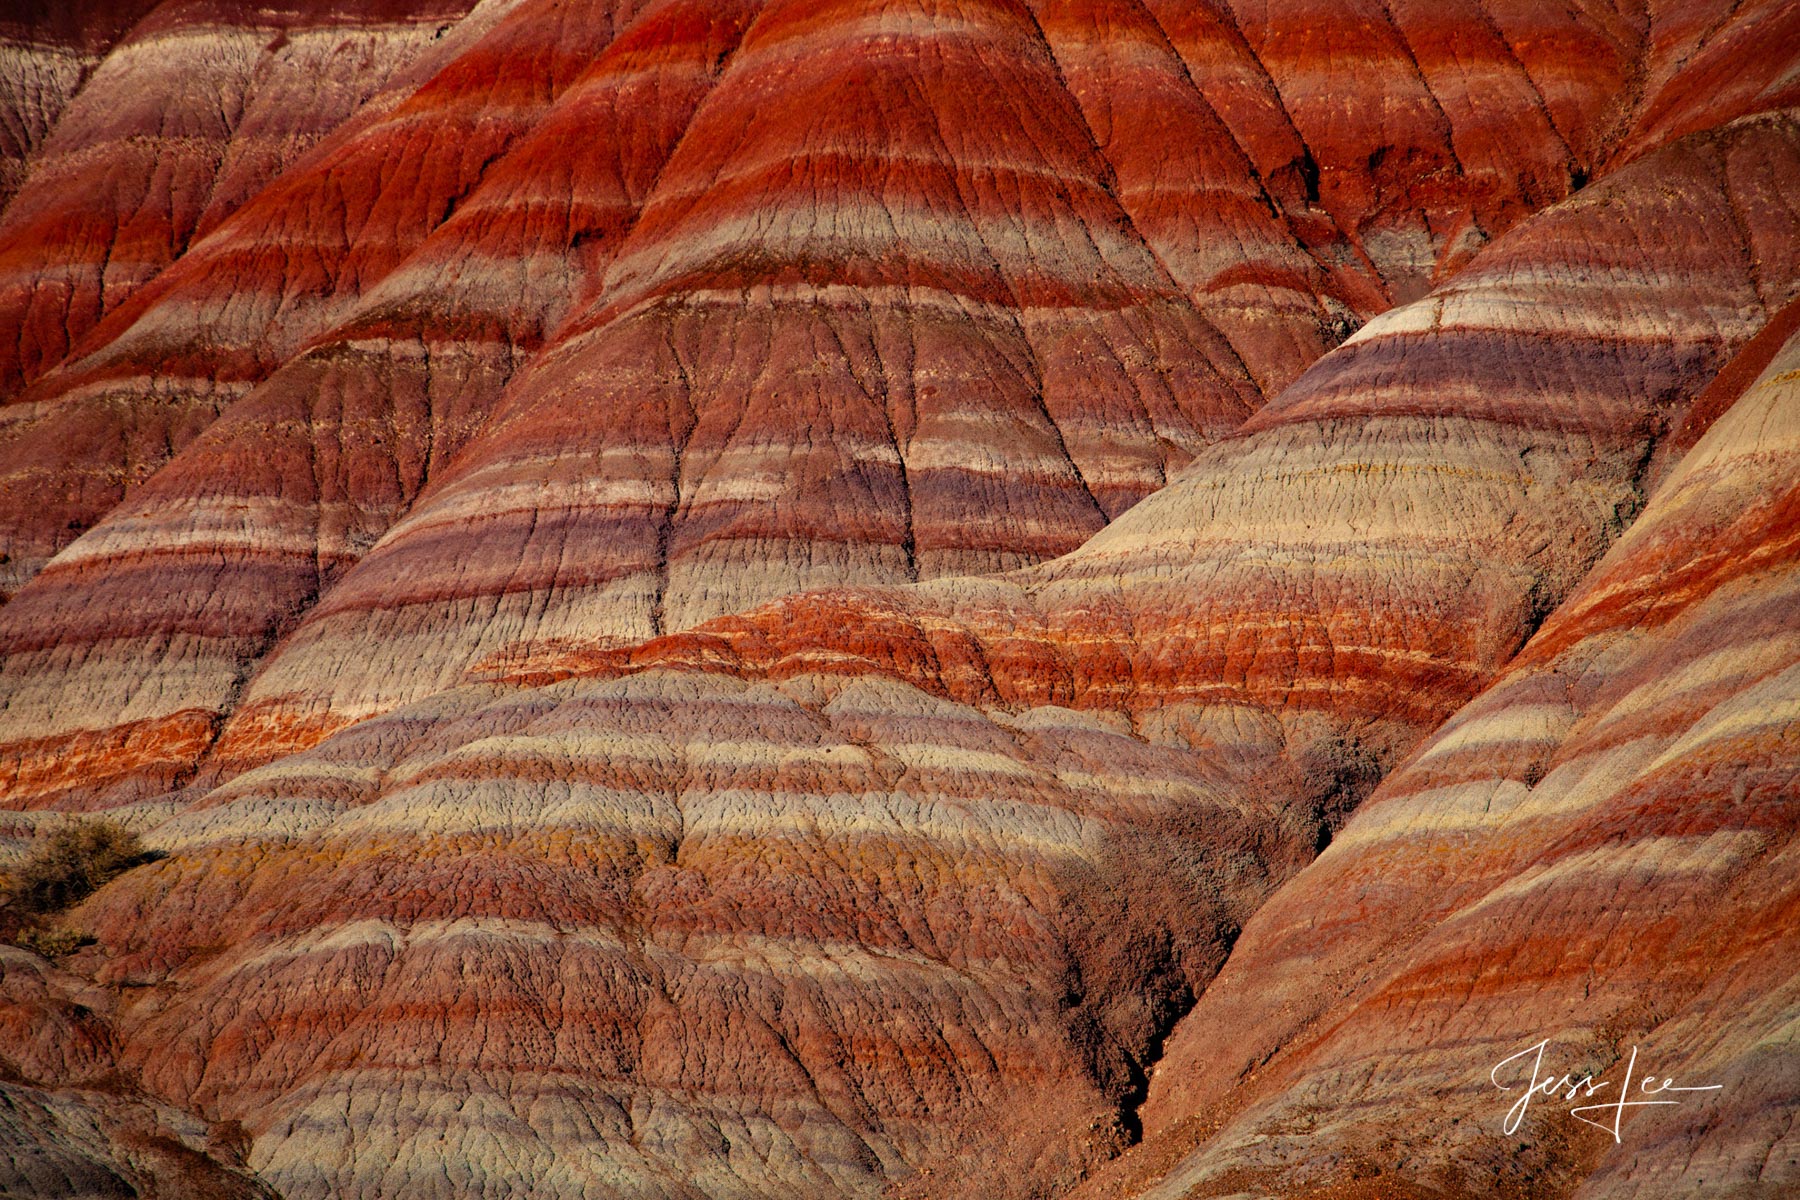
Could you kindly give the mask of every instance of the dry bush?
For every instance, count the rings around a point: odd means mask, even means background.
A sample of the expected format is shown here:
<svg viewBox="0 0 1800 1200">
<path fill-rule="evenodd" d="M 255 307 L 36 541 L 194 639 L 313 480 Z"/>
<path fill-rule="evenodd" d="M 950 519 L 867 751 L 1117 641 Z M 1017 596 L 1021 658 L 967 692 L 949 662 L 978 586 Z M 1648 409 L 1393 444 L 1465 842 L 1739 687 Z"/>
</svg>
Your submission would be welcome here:
<svg viewBox="0 0 1800 1200">
<path fill-rule="evenodd" d="M 95 939 L 82 931 L 55 927 L 28 926 L 22 929 L 14 939 L 18 945 L 48 959 L 57 959 L 73 953 L 77 949 L 94 943 Z"/>
<path fill-rule="evenodd" d="M 43 915 L 62 911 L 77 903 L 121 873 L 149 859 L 137 835 L 116 822 L 104 819 L 78 818 L 65 823 L 35 845 L 24 860 L 9 875 L 7 882 L 13 904 L 28 915 Z"/>
</svg>

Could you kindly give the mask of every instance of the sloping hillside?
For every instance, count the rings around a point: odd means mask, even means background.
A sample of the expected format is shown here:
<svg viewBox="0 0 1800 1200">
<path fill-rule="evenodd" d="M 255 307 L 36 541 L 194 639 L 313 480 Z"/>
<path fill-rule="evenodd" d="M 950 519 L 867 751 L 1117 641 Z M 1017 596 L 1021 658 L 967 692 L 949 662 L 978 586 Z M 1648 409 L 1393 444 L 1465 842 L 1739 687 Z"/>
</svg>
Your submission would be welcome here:
<svg viewBox="0 0 1800 1200">
<path fill-rule="evenodd" d="M 49 922 L 91 943 L 0 952 L 0 1191 L 25 1195 L 826 1197 L 1783 1195 L 1796 1188 L 1793 802 L 1800 799 L 1794 578 L 1800 301 L 1800 7 L 1789 3 L 1536 4 L 544 0 L 255 7 L 169 0 L 0 21 L 0 386 L 0 829 L 20 854 L 75 812 L 106 811 L 159 853 Z M 1658 1073 L 1722 1085 L 1689 1105 L 1630 1118 L 1619 1143 L 1545 1102 L 1511 1135 L 1489 1068 L 1541 1038 L 1598 1076 L 1639 1045 Z"/>
</svg>

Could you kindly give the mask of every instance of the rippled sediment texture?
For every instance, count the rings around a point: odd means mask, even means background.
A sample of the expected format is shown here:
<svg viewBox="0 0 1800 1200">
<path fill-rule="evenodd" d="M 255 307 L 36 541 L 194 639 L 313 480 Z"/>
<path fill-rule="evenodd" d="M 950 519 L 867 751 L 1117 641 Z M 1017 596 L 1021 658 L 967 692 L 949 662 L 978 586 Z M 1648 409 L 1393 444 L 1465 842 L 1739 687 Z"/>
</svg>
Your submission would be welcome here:
<svg viewBox="0 0 1800 1200">
<path fill-rule="evenodd" d="M 73 809 L 113 809 L 167 854 L 108 886 L 69 918 L 97 940 L 54 968 L 21 951 L 3 958 L 5 1137 L 21 1191 L 272 1187 L 284 1196 L 651 1196 L 1369 1193 L 1665 1194 L 1702 1161 L 1771 1196 L 1788 1186 L 1784 807 L 1793 797 L 1787 477 L 1800 254 L 1800 17 L 1792 5 L 1430 5 L 492 0 L 471 7 L 148 4 L 0 27 L 33 65 L 6 72 L 10 202 L 0 214 L 0 325 L 13 399 L 0 409 L 0 786 L 15 839 Z M 1502 1145 L 1468 1081 L 1531 1029 L 1606 1057 L 1638 1038 L 1683 1068 L 1731 1075 L 1732 1120 L 1647 1120 L 1630 1156 L 1545 1123 Z M 1405 1115 L 1413 1085 L 1432 1096 L 1431 1121 Z"/>
</svg>

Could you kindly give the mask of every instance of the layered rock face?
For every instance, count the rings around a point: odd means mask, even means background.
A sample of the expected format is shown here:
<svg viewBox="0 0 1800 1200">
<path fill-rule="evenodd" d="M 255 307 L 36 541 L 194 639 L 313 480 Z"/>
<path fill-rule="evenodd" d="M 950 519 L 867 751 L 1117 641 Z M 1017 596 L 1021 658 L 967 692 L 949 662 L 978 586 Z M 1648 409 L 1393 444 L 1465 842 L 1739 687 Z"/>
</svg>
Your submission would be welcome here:
<svg viewBox="0 0 1800 1200">
<path fill-rule="evenodd" d="M 32 953 L 10 946 L 0 947 L 0 1030 L 4 1030 L 6 1082 L 0 1088 L 0 1188 L 9 1196 L 109 1197 L 168 1195 L 223 1200 L 267 1200 L 275 1194 L 241 1166 L 242 1133 L 148 1099 L 118 1074 L 106 1017 L 115 1000 L 104 988 L 58 971 Z"/>
<path fill-rule="evenodd" d="M 238 13 L 212 5 L 164 3 L 147 9 L 89 70 L 73 98 L 60 104 L 53 94 L 31 97 L 31 108 L 59 105 L 53 136 L 40 136 L 23 155 L 30 172 L 0 221 L 0 258 L 6 287 L 0 302 L 0 343 L 10 347 L 0 388 L 10 397 L 65 357 L 100 321 L 340 123 L 371 101 L 420 48 L 463 14 L 455 4 L 389 5 L 386 11 L 320 4 Z"/>
<path fill-rule="evenodd" d="M 1800 369 L 1800 17 L 1792 4 L 1430 5 L 491 0 L 468 10 L 162 7 L 21 33 L 92 61 L 31 102 L 0 242 L 18 249 L 18 343 L 0 486 L 13 592 L 0 614 L 0 785 L 17 840 L 77 809 L 110 809 L 162 850 L 66 917 L 94 940 L 53 967 L 21 950 L 0 961 L 0 1052 L 14 1190 L 362 1196 L 1672 1195 L 1703 1178 L 1758 1196 L 1792 1188 L 1791 916 L 1794 372 Z M 1547 1105 L 1503 1139 L 1489 1067 L 1543 1037 L 1598 1074 L 1636 1043 L 1719 1100 L 1632 1119 L 1619 1145 Z M 206 67 L 155 74 L 157 39 L 196 48 Z M 133 130 L 135 106 L 165 93 L 163 135 Z"/>
<path fill-rule="evenodd" d="M 1144 1111 L 1156 1186 L 1094 1187 L 1094 1194 L 1203 1195 L 1315 1185 L 1347 1170 L 1392 1187 L 1460 1185 L 1473 1193 L 1511 1180 L 1588 1198 L 1665 1195 L 1782 1196 L 1800 1185 L 1791 1117 L 1800 1095 L 1795 1056 L 1795 737 L 1800 681 L 1796 540 L 1800 533 L 1800 336 L 1677 466 L 1640 518 L 1498 678 L 1380 786 L 1331 847 L 1260 910 L 1200 1005 L 1175 1030 Z M 1527 1114 L 1520 1157 L 1493 1134 L 1525 1078 L 1508 1072 L 1511 1095 L 1496 1089 L 1490 1068 L 1548 1038 L 1546 1073 L 1613 1077 L 1614 1097 L 1634 1046 L 1656 1077 L 1722 1089 L 1689 1097 L 1672 1113 L 1628 1113 L 1623 1143 L 1571 1122 L 1558 1094 Z M 1193 1129 L 1194 1114 L 1237 1109 L 1221 1131 Z M 1169 1171 L 1166 1159 L 1199 1140 L 1205 1143 Z"/>
<path fill-rule="evenodd" d="M 1675 20 L 1622 29 L 1579 13 L 1557 29 L 1583 45 L 1593 70 L 1527 69 L 1542 19 L 1511 11 L 1423 56 L 1441 30 L 1369 22 L 1311 4 L 1256 17 L 1109 6 L 903 8 L 598 5 L 472 13 L 471 45 L 396 108 L 356 120 L 105 319 L 86 350 L 40 379 L 14 436 L 9 569 L 20 582 L 110 505 L 111 515 L 0 617 L 15 737 L 70 757 L 97 743 L 126 792 L 160 792 L 190 773 L 240 707 L 219 756 L 235 769 L 314 742 L 326 730 L 444 687 L 476 660 L 601 629 L 627 643 L 801 588 L 1011 568 L 1069 550 L 1249 413 L 1342 334 L 1632 147 L 1613 102 L 1623 74 L 1661 76 L 1713 35 Z M 1321 61 L 1305 40 L 1318 28 L 1360 29 L 1359 53 Z M 376 647 L 389 665 L 373 679 L 340 670 Z M 1364 97 L 1348 123 L 1320 96 Z M 1371 72 L 1394 78 L 1394 95 L 1357 86 Z M 149 472 L 228 408 L 168 469 Z M 1467 100 L 1477 62 L 1483 105 Z"/>
</svg>

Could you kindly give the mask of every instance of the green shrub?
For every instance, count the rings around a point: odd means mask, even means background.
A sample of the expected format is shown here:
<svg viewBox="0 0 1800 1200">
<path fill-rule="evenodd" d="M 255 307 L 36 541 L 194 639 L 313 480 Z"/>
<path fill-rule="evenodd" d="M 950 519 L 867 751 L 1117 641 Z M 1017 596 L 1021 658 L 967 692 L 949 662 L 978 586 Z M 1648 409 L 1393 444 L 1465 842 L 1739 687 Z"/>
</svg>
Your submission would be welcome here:
<svg viewBox="0 0 1800 1200">
<path fill-rule="evenodd" d="M 112 820 L 76 817 L 40 840 L 5 880 L 11 903 L 21 914 L 34 917 L 62 911 L 79 902 L 119 874 L 150 859 L 136 835 Z"/>
</svg>

